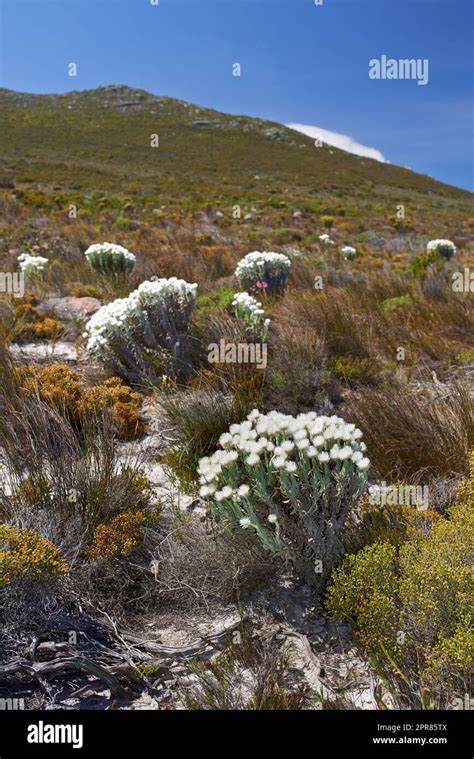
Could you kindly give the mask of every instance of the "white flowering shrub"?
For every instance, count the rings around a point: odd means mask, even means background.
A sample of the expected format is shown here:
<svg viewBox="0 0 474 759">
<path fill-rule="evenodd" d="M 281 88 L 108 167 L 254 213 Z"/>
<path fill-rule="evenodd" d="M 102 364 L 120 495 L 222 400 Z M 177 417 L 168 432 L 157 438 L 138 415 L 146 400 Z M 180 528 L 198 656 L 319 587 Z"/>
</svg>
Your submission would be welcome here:
<svg viewBox="0 0 474 759">
<path fill-rule="evenodd" d="M 42 275 L 46 270 L 50 260 L 41 256 L 32 256 L 26 253 L 23 253 L 18 256 L 17 260 L 21 271 L 24 275 L 26 279 L 32 280 Z"/>
<path fill-rule="evenodd" d="M 98 244 L 93 244 L 86 250 L 84 255 L 93 269 L 102 274 L 110 275 L 125 274 L 132 270 L 136 263 L 136 259 L 135 255 L 120 245 L 105 242 Z"/>
<path fill-rule="evenodd" d="M 330 237 L 328 234 L 322 234 L 320 235 L 319 236 L 319 240 L 325 245 L 332 245 L 335 243 L 334 242 Z"/>
<path fill-rule="evenodd" d="M 370 462 L 365 456 L 365 448 L 360 430 L 336 416 L 318 416 L 315 412 L 303 413 L 295 417 L 274 411 L 265 415 L 254 409 L 243 423 L 233 425 L 219 439 L 220 449 L 211 456 L 200 459 L 198 469 L 201 497 L 209 503 L 211 511 L 226 528 L 252 530 L 265 548 L 288 559 L 311 582 L 327 578 L 342 552 L 341 533 L 350 510 L 367 487 L 366 471 Z"/>
<path fill-rule="evenodd" d="M 197 285 L 173 278 L 145 281 L 126 298 L 116 300 L 104 306 L 91 317 L 86 326 L 87 348 L 100 361 L 116 373 L 132 382 L 141 382 L 144 378 L 158 383 L 164 374 L 180 374 L 186 371 L 186 357 L 188 349 L 188 337 L 189 321 L 195 305 Z"/>
<path fill-rule="evenodd" d="M 244 289 L 262 288 L 272 292 L 282 292 L 287 284 L 291 262 L 289 258 L 285 255 L 273 252 L 263 252 L 255 251 L 248 254 L 238 263 L 235 274 L 240 286 Z"/>
<path fill-rule="evenodd" d="M 444 239 L 435 239 L 428 242 L 427 247 L 427 253 L 438 253 L 439 256 L 448 260 L 452 258 L 456 252 L 456 247 L 452 241 Z"/>
<path fill-rule="evenodd" d="M 341 251 L 345 259 L 351 261 L 355 259 L 357 255 L 357 250 L 354 248 L 350 246 L 341 246 Z"/>
<path fill-rule="evenodd" d="M 260 302 L 245 292 L 240 292 L 235 295 L 232 304 L 236 317 L 243 322 L 249 331 L 263 340 L 266 340 L 270 323 L 270 319 L 264 319 L 264 310 Z"/>
<path fill-rule="evenodd" d="M 297 258 L 301 256 L 301 251 L 297 248 L 294 246 L 287 244 L 281 247 L 284 254 L 291 258 L 295 257 Z"/>
</svg>

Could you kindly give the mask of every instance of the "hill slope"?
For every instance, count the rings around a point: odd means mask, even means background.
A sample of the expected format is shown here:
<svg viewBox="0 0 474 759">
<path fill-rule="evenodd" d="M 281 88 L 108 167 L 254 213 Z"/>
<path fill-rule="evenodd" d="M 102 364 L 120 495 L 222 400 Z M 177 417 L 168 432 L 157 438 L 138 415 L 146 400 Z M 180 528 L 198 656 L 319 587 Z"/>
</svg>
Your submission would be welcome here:
<svg viewBox="0 0 474 759">
<path fill-rule="evenodd" d="M 343 196 L 393 198 L 400 202 L 428 196 L 432 199 L 464 201 L 472 197 L 469 193 L 399 167 L 356 156 L 326 145 L 316 148 L 312 140 L 281 125 L 243 116 L 230 116 L 174 99 L 155 96 L 144 91 L 118 85 L 62 95 L 31 95 L 0 89 L 0 110 L 2 125 L 0 140 L 0 180 L 29 181 L 109 190 L 124 182 L 126 191 L 159 191 L 178 198 L 183 196 L 210 200 L 223 194 L 238 197 L 242 192 L 250 197 L 268 193 L 308 197 L 324 194 Z M 159 135 L 159 147 L 152 148 L 150 142 L 153 134 Z"/>
</svg>

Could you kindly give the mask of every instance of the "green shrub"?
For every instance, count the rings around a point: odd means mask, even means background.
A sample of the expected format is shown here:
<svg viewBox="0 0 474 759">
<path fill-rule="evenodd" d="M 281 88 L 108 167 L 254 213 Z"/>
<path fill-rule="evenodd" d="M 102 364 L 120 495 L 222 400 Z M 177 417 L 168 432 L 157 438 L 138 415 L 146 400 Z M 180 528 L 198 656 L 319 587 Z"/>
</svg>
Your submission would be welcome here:
<svg viewBox="0 0 474 759">
<path fill-rule="evenodd" d="M 389 298 L 383 301 L 382 305 L 384 313 L 388 314 L 404 310 L 408 306 L 409 306 L 412 300 L 410 294 L 405 295 L 397 296 Z"/>
<path fill-rule="evenodd" d="M 428 254 L 434 251 L 434 252 L 438 253 L 440 257 L 449 260 L 455 255 L 456 251 L 456 247 L 452 241 L 445 239 L 437 239 L 429 241 L 426 249 Z"/>
<path fill-rule="evenodd" d="M 374 360 L 347 356 L 337 356 L 332 358 L 328 361 L 328 365 L 336 378 L 344 382 L 351 384 L 363 383 L 368 384 L 372 382 L 379 371 L 379 366 Z"/>
<path fill-rule="evenodd" d="M 323 226 L 327 229 L 331 229 L 334 223 L 334 219 L 332 216 L 326 215 L 322 215 L 324 216 L 321 216 L 320 220 Z"/>
<path fill-rule="evenodd" d="M 170 422 L 176 428 L 176 441 L 161 457 L 162 463 L 171 469 L 180 481 L 180 485 L 185 492 L 196 492 L 199 486 L 196 472 L 199 461 L 202 457 L 214 453 L 220 436 L 228 429 L 230 424 L 240 422 L 248 411 L 248 404 L 240 397 L 208 387 L 204 389 L 195 389 L 190 392 L 173 393 L 165 396 L 162 403 Z"/>
<path fill-rule="evenodd" d="M 471 476 L 459 489 L 459 502 L 448 511 L 448 518 L 432 521 L 431 531 L 416 529 L 408 532 L 408 539 L 398 547 L 388 542 L 377 542 L 346 558 L 335 574 L 327 595 L 327 608 L 332 617 L 346 620 L 352 625 L 355 635 L 366 650 L 385 666 L 401 675 L 405 683 L 414 683 L 422 702 L 424 689 L 435 695 L 441 704 L 446 704 L 453 695 L 468 692 L 468 683 L 474 660 L 474 632 L 472 614 L 472 600 L 474 589 L 472 562 L 474 547 L 474 457 L 471 457 Z M 447 682 L 452 690 L 446 692 Z"/>
<path fill-rule="evenodd" d="M 433 250 L 423 252 L 414 258 L 411 267 L 413 275 L 417 278 L 424 279 L 430 271 L 434 273 L 441 271 L 444 265 L 444 261 L 437 250 L 433 249 Z"/>
<path fill-rule="evenodd" d="M 339 570 L 335 571 L 333 584 L 328 589 L 328 609 L 332 617 L 350 622 L 357 637 L 363 646 L 371 652 L 381 655 L 386 651 L 398 659 L 400 654 L 397 644 L 397 632 L 400 628 L 400 616 L 395 599 L 398 588 L 397 565 L 397 548 L 387 542 L 374 544 L 365 548 L 356 555 L 347 556 Z"/>
</svg>

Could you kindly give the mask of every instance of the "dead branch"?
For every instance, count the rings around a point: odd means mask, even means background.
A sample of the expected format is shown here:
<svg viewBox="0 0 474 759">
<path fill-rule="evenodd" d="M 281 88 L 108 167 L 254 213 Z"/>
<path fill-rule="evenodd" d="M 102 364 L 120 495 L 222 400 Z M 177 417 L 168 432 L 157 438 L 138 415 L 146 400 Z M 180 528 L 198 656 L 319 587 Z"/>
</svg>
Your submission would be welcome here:
<svg viewBox="0 0 474 759">
<path fill-rule="evenodd" d="M 56 659 L 48 662 L 40 663 L 25 660 L 8 664 L 0 668 L 0 683 L 8 687 L 17 686 L 39 679 L 46 675 L 60 676 L 71 670 L 77 670 L 93 676 L 102 681 L 110 691 L 112 698 L 123 698 L 129 695 L 128 691 L 122 686 L 117 678 L 110 670 L 112 668 L 105 668 L 82 656 L 73 657 Z"/>
</svg>

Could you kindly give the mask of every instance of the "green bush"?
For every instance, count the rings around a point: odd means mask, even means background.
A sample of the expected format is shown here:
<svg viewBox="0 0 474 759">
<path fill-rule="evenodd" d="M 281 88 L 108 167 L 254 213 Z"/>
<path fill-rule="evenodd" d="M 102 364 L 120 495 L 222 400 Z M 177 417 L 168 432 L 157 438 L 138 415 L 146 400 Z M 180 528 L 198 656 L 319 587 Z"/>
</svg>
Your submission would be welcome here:
<svg viewBox="0 0 474 759">
<path fill-rule="evenodd" d="M 333 217 L 328 215 L 323 215 L 320 220 L 323 225 L 326 229 L 331 229 L 333 225 L 334 221 Z"/>
<path fill-rule="evenodd" d="M 406 295 L 397 296 L 389 298 L 383 301 L 382 306 L 383 310 L 385 314 L 390 314 L 396 312 L 405 310 L 410 304 L 412 300 L 410 294 L 404 294 Z"/>
<path fill-rule="evenodd" d="M 377 542 L 352 555 L 346 557 L 342 565 L 333 575 L 333 583 L 328 590 L 327 607 L 331 617 L 349 621 L 361 645 L 381 663 L 397 673 L 421 694 L 427 689 L 444 705 L 455 695 L 462 695 L 468 691 L 469 676 L 474 664 L 474 632 L 472 616 L 472 600 L 474 589 L 472 558 L 474 546 L 474 459 L 470 478 L 459 490 L 460 502 L 451 508 L 447 518 L 433 521 L 431 531 L 414 530 L 400 548 L 388 542 Z"/>
<path fill-rule="evenodd" d="M 423 252 L 414 258 L 411 266 L 412 272 L 414 276 L 420 279 L 424 279 L 430 271 L 434 273 L 438 272 L 444 267 L 444 261 L 440 254 L 437 250 L 432 250 Z"/>
</svg>

